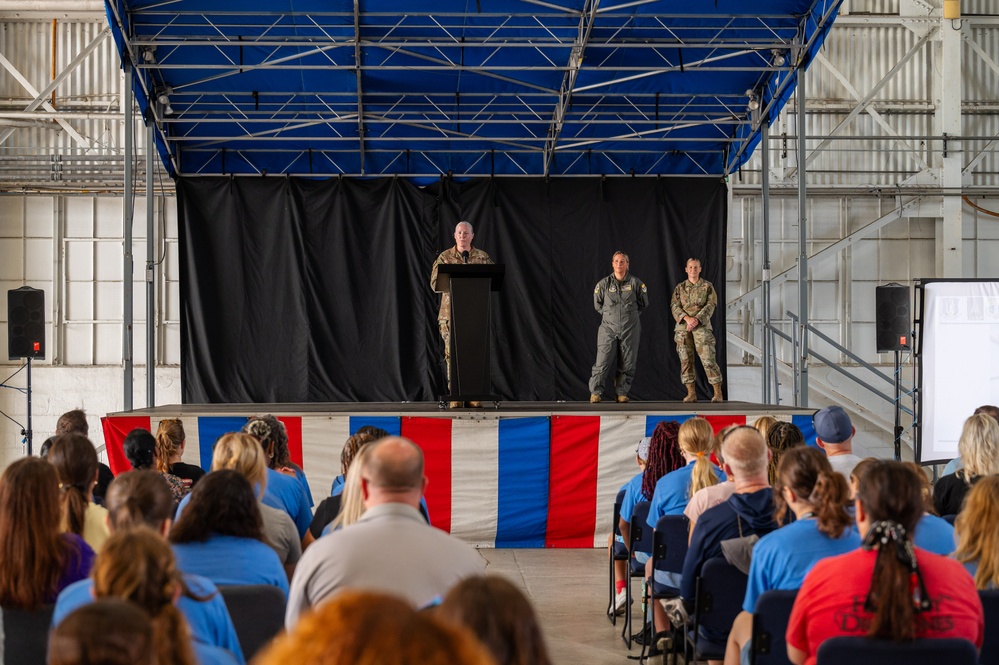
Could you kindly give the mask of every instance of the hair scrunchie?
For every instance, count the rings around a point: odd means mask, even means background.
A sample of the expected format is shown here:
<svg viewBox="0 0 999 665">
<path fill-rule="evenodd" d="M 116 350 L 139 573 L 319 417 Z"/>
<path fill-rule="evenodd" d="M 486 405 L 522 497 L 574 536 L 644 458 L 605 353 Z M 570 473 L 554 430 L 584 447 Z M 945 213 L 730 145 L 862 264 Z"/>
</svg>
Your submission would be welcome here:
<svg viewBox="0 0 999 665">
<path fill-rule="evenodd" d="M 912 542 L 904 526 L 892 520 L 881 520 L 871 524 L 861 546 L 866 551 L 875 550 L 878 554 L 873 573 L 876 577 L 881 566 L 881 555 L 893 555 L 910 570 L 911 589 L 913 604 L 917 612 L 928 611 L 932 606 L 915 554 Z M 869 591 L 864 604 L 865 611 L 874 612 L 876 608 L 874 599 Z"/>
</svg>

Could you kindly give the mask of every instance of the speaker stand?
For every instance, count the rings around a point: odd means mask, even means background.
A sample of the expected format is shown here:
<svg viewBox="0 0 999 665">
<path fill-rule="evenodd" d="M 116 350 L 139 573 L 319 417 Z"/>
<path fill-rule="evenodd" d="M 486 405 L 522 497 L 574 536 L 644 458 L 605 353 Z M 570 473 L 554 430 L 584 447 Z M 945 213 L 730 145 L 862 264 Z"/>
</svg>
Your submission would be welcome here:
<svg viewBox="0 0 999 665">
<path fill-rule="evenodd" d="M 32 420 L 32 384 L 31 371 L 32 361 L 31 357 L 26 357 L 26 380 L 27 412 L 26 431 L 24 432 L 27 446 L 27 455 L 32 457 L 32 443 L 33 439 Z"/>
<path fill-rule="evenodd" d="M 901 423 L 901 380 L 900 376 L 901 364 L 901 350 L 894 350 L 894 413 L 895 417 L 894 428 L 894 457 L 895 461 L 901 461 L 901 441 L 903 430 Z"/>
</svg>

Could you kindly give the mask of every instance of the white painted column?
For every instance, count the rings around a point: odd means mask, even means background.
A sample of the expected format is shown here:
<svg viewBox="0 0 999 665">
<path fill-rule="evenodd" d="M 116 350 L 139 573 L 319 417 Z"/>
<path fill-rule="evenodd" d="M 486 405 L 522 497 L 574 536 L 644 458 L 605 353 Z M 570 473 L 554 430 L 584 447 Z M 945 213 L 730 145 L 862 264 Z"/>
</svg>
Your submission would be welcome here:
<svg viewBox="0 0 999 665">
<path fill-rule="evenodd" d="M 942 142 L 943 151 L 940 158 L 941 180 L 944 191 L 941 222 L 937 225 L 937 276 L 949 278 L 963 277 L 962 244 L 963 203 L 960 195 L 962 190 L 962 141 L 949 138 Z M 939 136 L 960 137 L 962 133 L 961 109 L 963 68 L 962 63 L 962 38 L 963 20 L 941 19 L 940 40 L 935 51 L 937 66 L 932 69 L 937 73 L 936 125 Z"/>
</svg>

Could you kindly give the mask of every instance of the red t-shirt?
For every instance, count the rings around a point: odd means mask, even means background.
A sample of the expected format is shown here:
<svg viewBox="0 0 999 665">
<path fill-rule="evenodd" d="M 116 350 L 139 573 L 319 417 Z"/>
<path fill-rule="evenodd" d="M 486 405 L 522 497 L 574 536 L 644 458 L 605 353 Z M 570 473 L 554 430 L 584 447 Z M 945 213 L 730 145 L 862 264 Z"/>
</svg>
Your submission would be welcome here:
<svg viewBox="0 0 999 665">
<path fill-rule="evenodd" d="M 872 615 L 863 609 L 870 585 L 876 552 L 859 549 L 853 552 L 820 560 L 807 575 L 799 592 L 791 614 L 786 635 L 787 643 L 808 654 L 804 665 L 814 665 L 818 648 L 823 641 L 832 637 L 866 635 Z M 981 648 L 984 631 L 984 619 L 982 605 L 973 580 L 961 564 L 951 559 L 916 548 L 916 556 L 932 605 L 931 609 L 916 615 L 918 637 L 933 638 L 965 638 Z"/>
</svg>

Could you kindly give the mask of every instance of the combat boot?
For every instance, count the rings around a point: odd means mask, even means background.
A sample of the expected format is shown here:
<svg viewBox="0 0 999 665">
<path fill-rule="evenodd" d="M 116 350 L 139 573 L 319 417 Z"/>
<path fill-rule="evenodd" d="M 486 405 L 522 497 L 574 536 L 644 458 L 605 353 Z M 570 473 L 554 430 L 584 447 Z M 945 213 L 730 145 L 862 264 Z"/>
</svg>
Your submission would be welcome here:
<svg viewBox="0 0 999 665">
<path fill-rule="evenodd" d="M 697 402 L 697 398 L 696 393 L 695 384 L 691 383 L 692 384 L 686 384 L 687 391 L 687 395 L 683 399 L 683 403 L 688 403 Z"/>
<path fill-rule="evenodd" d="M 713 390 L 714 392 L 712 397 L 711 402 L 722 402 L 723 398 L 721 384 L 719 383 L 713 385 Z"/>
<path fill-rule="evenodd" d="M 590 403 L 599 403 L 602 401 L 602 397 L 599 395 L 594 393 L 590 395 L 590 400 L 589 398 Z"/>
</svg>

